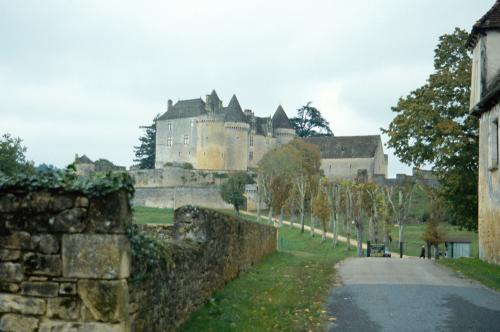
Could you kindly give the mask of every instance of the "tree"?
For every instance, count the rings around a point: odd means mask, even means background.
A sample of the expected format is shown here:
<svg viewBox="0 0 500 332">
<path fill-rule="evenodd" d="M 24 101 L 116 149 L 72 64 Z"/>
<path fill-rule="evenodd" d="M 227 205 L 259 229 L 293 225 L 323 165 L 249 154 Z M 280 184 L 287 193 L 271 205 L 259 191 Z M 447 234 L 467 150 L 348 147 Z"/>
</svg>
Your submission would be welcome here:
<svg viewBox="0 0 500 332">
<path fill-rule="evenodd" d="M 324 178 L 319 180 L 319 185 L 316 196 L 314 197 L 312 202 L 313 204 L 313 214 L 320 222 L 322 229 L 322 242 L 326 240 L 326 236 L 328 221 L 331 212 L 328 200 L 328 188 L 327 184 L 328 180 Z"/>
<path fill-rule="evenodd" d="M 31 172 L 33 169 L 33 163 L 26 160 L 25 153 L 27 149 L 21 144 L 22 140 L 18 137 L 12 137 L 9 133 L 3 134 L 0 138 L 0 174 L 4 174 L 8 176 L 23 172 Z"/>
<path fill-rule="evenodd" d="M 296 132 L 299 137 L 324 136 L 332 136 L 333 134 L 329 126 L 329 122 L 323 118 L 319 110 L 311 105 L 311 102 L 309 102 L 297 110 L 298 113 L 297 116 L 291 119 L 292 124 Z"/>
<path fill-rule="evenodd" d="M 239 210 L 243 205 L 245 201 L 244 193 L 245 191 L 245 185 L 248 181 L 248 175 L 244 172 L 235 172 L 229 176 L 227 180 L 220 185 L 220 192 L 221 196 L 226 203 L 232 204 L 239 217 Z"/>
<path fill-rule="evenodd" d="M 148 126 L 141 126 L 140 128 L 146 130 L 143 136 L 139 137 L 140 145 L 138 146 L 134 146 L 135 157 L 134 161 L 140 169 L 155 169 L 156 138 L 156 126 L 158 119 L 160 115 L 158 113 L 153 120 L 152 124 Z"/>
<path fill-rule="evenodd" d="M 394 149 L 396 154 L 402 162 L 419 167 L 425 164 L 433 165 L 433 170 L 436 172 L 441 185 L 440 195 L 447 208 L 448 212 L 459 225 L 471 229 L 477 229 L 477 189 L 478 167 L 478 125 L 477 120 L 469 116 L 470 77 L 471 57 L 465 45 L 469 34 L 465 31 L 457 28 L 453 33 L 441 36 L 434 55 L 434 73 L 429 76 L 426 84 L 400 99 L 392 111 L 397 114 L 387 128 L 381 131 L 389 136 L 388 146 Z"/>
</svg>

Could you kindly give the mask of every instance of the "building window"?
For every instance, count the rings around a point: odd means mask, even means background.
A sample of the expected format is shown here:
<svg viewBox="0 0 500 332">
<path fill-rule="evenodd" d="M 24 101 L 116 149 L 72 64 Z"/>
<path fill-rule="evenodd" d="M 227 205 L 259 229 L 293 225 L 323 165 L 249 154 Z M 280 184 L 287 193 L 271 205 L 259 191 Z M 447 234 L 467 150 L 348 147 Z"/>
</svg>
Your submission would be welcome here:
<svg viewBox="0 0 500 332">
<path fill-rule="evenodd" d="M 171 131 L 172 131 L 172 123 L 173 122 L 169 121 L 167 123 L 168 130 Z"/>
<path fill-rule="evenodd" d="M 250 151 L 249 154 L 249 160 L 253 160 L 253 151 Z"/>
<path fill-rule="evenodd" d="M 189 145 L 189 135 L 184 135 L 184 145 Z"/>
<path fill-rule="evenodd" d="M 489 157 L 490 155 L 488 166 L 489 170 L 493 171 L 498 169 L 499 161 L 499 153 L 500 155 L 499 148 L 500 150 L 499 143 L 499 120 L 498 118 L 491 122 L 489 136 Z"/>
<path fill-rule="evenodd" d="M 169 136 L 167 138 L 167 146 L 170 147 L 172 146 L 172 138 L 173 137 Z"/>
<path fill-rule="evenodd" d="M 253 142 L 254 144 L 253 139 L 253 135 L 250 135 L 250 139 L 249 144 L 251 146 L 253 146 Z"/>
<path fill-rule="evenodd" d="M 193 129 L 195 122 L 195 121 L 193 118 L 190 122 L 191 129 L 192 127 Z"/>
</svg>

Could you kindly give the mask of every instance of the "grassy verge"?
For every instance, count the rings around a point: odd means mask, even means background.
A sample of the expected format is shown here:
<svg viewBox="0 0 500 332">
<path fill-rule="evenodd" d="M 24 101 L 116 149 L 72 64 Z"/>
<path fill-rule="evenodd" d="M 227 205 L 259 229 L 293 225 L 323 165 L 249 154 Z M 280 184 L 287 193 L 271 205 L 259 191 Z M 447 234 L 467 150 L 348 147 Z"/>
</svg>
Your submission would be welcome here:
<svg viewBox="0 0 500 332">
<path fill-rule="evenodd" d="M 324 309 L 324 303 L 329 290 L 334 283 L 335 273 L 334 265 L 340 260 L 354 252 L 346 253 L 344 245 L 332 250 L 330 242 L 320 243 L 320 237 L 310 238 L 309 234 L 302 234 L 296 229 L 291 229 L 285 226 L 279 230 L 281 249 L 254 266 L 250 271 L 230 283 L 223 289 L 215 293 L 209 303 L 192 314 L 180 331 L 300 331 L 321 330 L 326 322 L 326 313 Z"/>
<path fill-rule="evenodd" d="M 476 258 L 462 258 L 458 259 L 441 259 L 436 262 L 450 268 L 463 275 L 469 278 L 477 281 L 490 288 L 500 291 L 500 266 L 498 265 L 488 263 Z"/>
<path fill-rule="evenodd" d="M 138 207 L 134 207 L 133 218 L 133 222 L 137 224 L 173 224 L 173 209 L 160 208 L 142 207 L 136 206 Z"/>
</svg>

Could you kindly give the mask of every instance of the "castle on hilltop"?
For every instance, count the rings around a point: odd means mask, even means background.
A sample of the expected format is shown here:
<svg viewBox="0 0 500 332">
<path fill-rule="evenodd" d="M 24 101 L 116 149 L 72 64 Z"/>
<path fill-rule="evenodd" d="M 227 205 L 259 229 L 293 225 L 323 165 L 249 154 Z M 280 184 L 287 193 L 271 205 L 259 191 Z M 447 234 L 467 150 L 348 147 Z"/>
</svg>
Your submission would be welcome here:
<svg viewBox="0 0 500 332">
<path fill-rule="evenodd" d="M 225 108 L 214 89 L 204 102 L 201 98 L 186 100 L 181 100 L 174 104 L 169 99 L 167 111 L 157 120 L 155 168 L 163 168 L 167 162 L 186 163 L 192 164 L 195 169 L 216 170 L 247 170 L 256 166 L 265 153 L 276 147 L 289 142 L 295 137 L 295 131 L 290 121 L 282 107 L 278 106 L 272 117 L 257 117 L 250 109 L 243 110 L 234 94 Z"/>
</svg>

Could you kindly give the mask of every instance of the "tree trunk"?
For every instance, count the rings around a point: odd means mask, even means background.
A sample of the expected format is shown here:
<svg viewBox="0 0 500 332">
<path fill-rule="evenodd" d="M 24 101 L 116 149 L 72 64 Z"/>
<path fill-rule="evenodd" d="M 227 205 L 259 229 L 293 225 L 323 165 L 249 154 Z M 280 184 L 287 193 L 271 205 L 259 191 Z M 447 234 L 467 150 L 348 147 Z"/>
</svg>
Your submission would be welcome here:
<svg viewBox="0 0 500 332">
<path fill-rule="evenodd" d="M 404 224 L 401 221 L 399 224 L 399 243 L 400 243 L 404 242 L 403 235 Z"/>
<path fill-rule="evenodd" d="M 435 260 L 438 260 L 439 258 L 439 244 L 435 244 Z"/>
<path fill-rule="evenodd" d="M 272 224 L 273 222 L 272 217 L 273 219 L 273 214 L 271 204 L 269 205 L 268 220 L 268 224 Z"/>
<path fill-rule="evenodd" d="M 283 224 L 283 221 L 284 207 L 282 206 L 280 210 L 279 225 L 280 228 Z"/>
<path fill-rule="evenodd" d="M 290 217 L 290 228 L 293 228 L 296 216 L 295 211 L 292 211 L 292 213 Z"/>
<path fill-rule="evenodd" d="M 311 233 L 311 237 L 314 237 L 315 233 L 315 221 L 312 211 L 312 205 L 311 203 L 310 214 L 310 225 L 311 223 L 310 229 Z"/>
<path fill-rule="evenodd" d="M 258 194 L 257 211 L 257 222 L 260 223 L 261 221 L 261 196 L 259 192 Z"/>
<path fill-rule="evenodd" d="M 332 219 L 333 219 L 332 225 L 333 227 L 332 234 L 333 232 L 333 237 L 332 244 L 333 248 L 336 248 L 337 244 L 338 236 L 337 222 L 336 213 L 333 213 Z"/>
<path fill-rule="evenodd" d="M 430 259 L 431 259 L 432 255 L 431 250 L 431 244 L 427 243 L 427 258 Z"/>
<path fill-rule="evenodd" d="M 357 253 L 358 257 L 362 257 L 363 255 L 362 241 L 363 237 L 363 226 L 360 220 L 357 220 L 356 224 L 357 234 Z"/>
<path fill-rule="evenodd" d="M 369 229 L 369 239 L 371 243 L 375 243 L 377 241 L 374 241 L 374 235 L 373 222 L 373 218 L 371 215 L 369 219 L 369 225 L 368 223 Z"/>
<path fill-rule="evenodd" d="M 304 227 L 305 221 L 304 223 L 305 215 L 305 198 L 303 197 L 301 198 L 301 202 L 300 213 L 301 213 L 300 217 L 301 229 L 301 233 L 304 233 Z"/>
<path fill-rule="evenodd" d="M 346 250 L 349 251 L 350 251 L 350 224 L 348 220 L 347 219 L 346 226 L 347 243 Z"/>
</svg>

